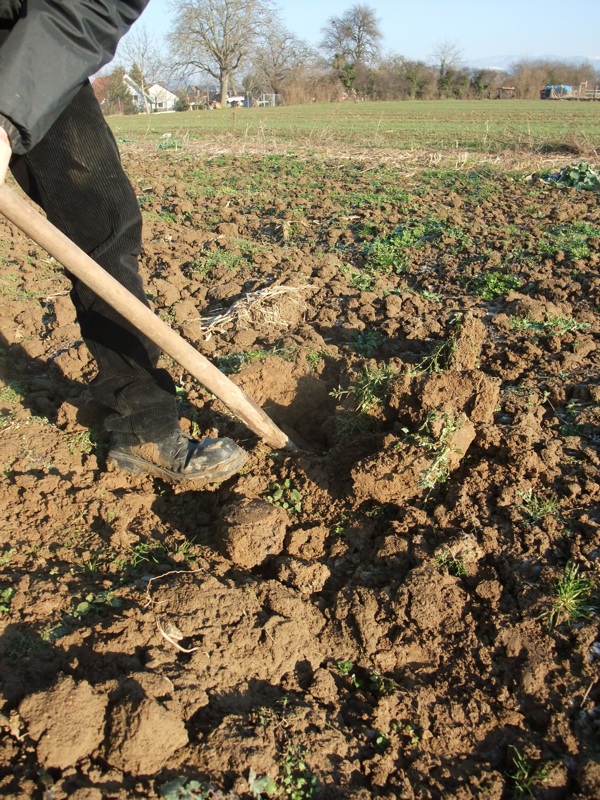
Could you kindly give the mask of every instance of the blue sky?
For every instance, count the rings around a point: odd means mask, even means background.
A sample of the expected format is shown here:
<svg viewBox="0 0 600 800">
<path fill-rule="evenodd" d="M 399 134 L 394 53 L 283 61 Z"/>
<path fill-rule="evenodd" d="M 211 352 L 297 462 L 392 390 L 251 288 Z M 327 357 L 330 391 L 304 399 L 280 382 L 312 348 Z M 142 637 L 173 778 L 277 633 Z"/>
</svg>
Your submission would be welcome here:
<svg viewBox="0 0 600 800">
<path fill-rule="evenodd" d="M 600 38 L 598 34 L 599 0 L 571 0 L 567 2 L 555 0 L 507 0 L 492 4 L 483 0 L 361 0 L 376 11 L 384 37 L 383 49 L 414 59 L 429 60 L 437 43 L 448 40 L 462 50 L 463 60 L 469 61 L 496 56 L 507 56 L 535 58 L 543 55 L 597 57 L 600 67 Z M 354 4 L 355 0 L 281 0 L 278 4 L 282 19 L 287 28 L 313 45 L 319 44 L 321 29 L 330 17 L 340 15 Z M 160 40 L 169 29 L 173 14 L 168 0 L 151 0 L 141 20 L 146 28 Z"/>
</svg>

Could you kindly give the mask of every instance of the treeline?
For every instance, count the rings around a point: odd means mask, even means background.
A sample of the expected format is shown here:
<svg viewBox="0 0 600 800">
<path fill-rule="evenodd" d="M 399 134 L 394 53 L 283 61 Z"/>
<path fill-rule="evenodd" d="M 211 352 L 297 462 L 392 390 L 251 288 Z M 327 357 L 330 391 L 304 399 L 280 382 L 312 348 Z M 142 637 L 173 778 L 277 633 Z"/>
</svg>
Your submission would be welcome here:
<svg viewBox="0 0 600 800">
<path fill-rule="evenodd" d="M 441 73 L 439 67 L 420 61 L 411 60 L 393 54 L 370 66 L 358 65 L 351 83 L 342 80 L 335 70 L 325 71 L 317 64 L 303 66 L 291 71 L 279 87 L 279 93 L 284 103 L 326 102 L 344 99 L 366 100 L 445 99 L 487 99 L 501 97 L 513 97 L 521 99 L 537 99 L 541 89 L 548 84 L 565 84 L 578 88 L 582 83 L 593 89 L 600 81 L 600 75 L 587 63 L 576 65 L 560 61 L 518 61 L 508 70 L 480 69 L 454 66 Z"/>
<path fill-rule="evenodd" d="M 465 66 L 460 48 L 453 42 L 445 41 L 435 44 L 429 61 L 412 60 L 398 54 L 383 55 L 381 22 L 372 8 L 364 3 L 355 4 L 340 15 L 331 17 L 321 28 L 322 41 L 314 48 L 285 28 L 271 0 L 180 0 L 173 7 L 173 23 L 167 38 L 169 52 L 166 58 L 160 55 L 155 43 L 141 27 L 128 36 L 120 53 L 122 66 L 144 93 L 144 87 L 159 82 L 170 88 L 193 85 L 217 88 L 222 106 L 230 95 L 243 95 L 255 98 L 265 95 L 276 95 L 285 104 L 335 101 L 343 99 L 386 100 L 452 98 L 465 99 L 505 96 L 527 99 L 539 97 L 540 90 L 547 84 L 587 85 L 592 90 L 600 81 L 600 76 L 589 63 L 574 64 L 557 61 L 521 60 L 508 70 L 474 69 Z M 120 86 L 112 86 L 110 107 L 126 106 L 126 97 L 118 97 Z M 185 95 L 182 89 L 180 107 L 185 108 Z"/>
</svg>

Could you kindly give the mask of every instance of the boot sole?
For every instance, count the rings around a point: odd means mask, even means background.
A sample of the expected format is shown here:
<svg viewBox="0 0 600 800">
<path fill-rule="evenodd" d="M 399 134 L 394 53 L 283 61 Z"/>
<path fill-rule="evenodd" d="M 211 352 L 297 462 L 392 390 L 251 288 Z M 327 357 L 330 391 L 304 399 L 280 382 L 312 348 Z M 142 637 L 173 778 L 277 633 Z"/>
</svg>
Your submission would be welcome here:
<svg viewBox="0 0 600 800">
<path fill-rule="evenodd" d="M 194 474 L 183 474 L 155 464 L 132 453 L 127 453 L 117 450 L 110 450 L 107 456 L 107 461 L 122 469 L 135 474 L 150 474 L 174 483 L 185 481 L 201 482 L 208 484 L 221 483 L 240 471 L 247 461 L 247 454 L 240 448 L 239 452 L 233 454 L 227 461 L 223 461 L 213 467 Z"/>
</svg>

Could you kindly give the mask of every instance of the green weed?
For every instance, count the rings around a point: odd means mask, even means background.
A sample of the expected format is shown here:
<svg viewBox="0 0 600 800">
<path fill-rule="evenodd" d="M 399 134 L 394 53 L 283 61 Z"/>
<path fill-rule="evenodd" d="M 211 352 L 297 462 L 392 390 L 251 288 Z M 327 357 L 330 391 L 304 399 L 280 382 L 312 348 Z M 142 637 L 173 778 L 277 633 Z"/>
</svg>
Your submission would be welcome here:
<svg viewBox="0 0 600 800">
<path fill-rule="evenodd" d="M 358 668 L 353 661 L 337 660 L 336 665 L 340 675 L 344 676 L 349 678 L 353 687 L 360 690 L 368 691 L 374 695 L 380 697 L 387 696 L 395 693 L 399 688 L 397 683 L 392 679 L 385 677 L 378 669 L 371 669 L 367 670 Z"/>
<path fill-rule="evenodd" d="M 225 793 L 213 784 L 186 778 L 176 778 L 161 786 L 158 790 L 160 796 L 166 800 L 239 800 L 239 795 L 233 791 Z"/>
<path fill-rule="evenodd" d="M 216 358 L 215 363 L 222 372 L 226 374 L 236 374 L 240 372 L 244 366 L 250 364 L 256 360 L 270 356 L 275 356 L 287 361 L 293 361 L 298 348 L 294 345 L 283 347 L 275 347 L 264 349 L 249 350 L 237 353 L 223 355 Z"/>
<path fill-rule="evenodd" d="M 0 389 L 0 401 L 8 403 L 19 403 L 26 397 L 27 391 L 23 385 L 17 381 L 10 381 L 5 386 Z"/>
<path fill-rule="evenodd" d="M 412 370 L 415 373 L 428 373 L 439 372 L 447 369 L 457 347 L 455 335 L 449 337 L 447 341 L 441 341 L 435 344 L 431 353 L 416 363 Z"/>
<path fill-rule="evenodd" d="M 357 353 L 365 358 L 373 358 L 378 352 L 385 339 L 384 335 L 380 331 L 367 329 L 358 332 L 350 343 L 350 347 Z"/>
<path fill-rule="evenodd" d="M 282 484 L 275 482 L 270 485 L 270 494 L 266 497 L 272 504 L 283 508 L 290 513 L 299 514 L 302 509 L 302 495 L 300 491 L 294 488 L 290 479 L 285 479 Z"/>
<path fill-rule="evenodd" d="M 79 620 L 91 613 L 103 613 L 108 608 L 115 608 L 120 607 L 121 603 L 120 599 L 114 596 L 114 592 L 107 591 L 96 594 L 92 593 L 87 594 L 84 600 L 76 604 L 72 609 L 70 615 L 73 618 Z"/>
<path fill-rule="evenodd" d="M 429 466 L 423 472 L 419 481 L 419 486 L 428 490 L 428 493 L 438 485 L 448 480 L 449 476 L 449 457 L 452 451 L 450 443 L 453 434 L 459 430 L 462 424 L 461 420 L 448 413 L 439 414 L 435 412 L 430 412 L 421 428 L 416 433 L 409 436 L 409 438 L 430 453 L 433 457 Z M 434 428 L 440 432 L 435 435 L 433 433 Z"/>
<path fill-rule="evenodd" d="M 520 507 L 525 513 L 530 522 L 537 524 L 549 515 L 556 515 L 558 510 L 558 499 L 552 495 L 545 497 L 534 493 L 531 488 L 525 492 L 517 492 L 522 501 Z"/>
<path fill-rule="evenodd" d="M 551 336 L 556 335 L 560 336 L 570 332 L 581 332 L 586 330 L 590 327 L 589 323 L 584 323 L 578 322 L 571 317 L 563 317 L 555 315 L 547 315 L 546 320 L 542 321 L 533 320 L 529 315 L 522 317 L 510 316 L 509 321 L 511 327 L 518 331 L 522 331 Z"/>
<path fill-rule="evenodd" d="M 600 238 L 600 228 L 587 222 L 576 222 L 574 223 L 551 227 L 545 233 L 539 247 L 540 254 L 547 257 L 553 257 L 561 250 L 569 260 L 576 260 L 588 258 L 592 251 L 590 240 Z"/>
<path fill-rule="evenodd" d="M 367 268 L 372 271 L 387 274 L 393 273 L 399 274 L 405 271 L 411 261 L 407 252 L 410 248 L 420 247 L 427 241 L 440 234 L 441 228 L 440 224 L 433 219 L 422 223 L 415 223 L 405 226 L 400 226 L 391 234 L 385 237 L 380 237 L 364 247 Z"/>
<path fill-rule="evenodd" d="M 548 777 L 548 765 L 533 765 L 529 759 L 514 746 L 510 747 L 514 751 L 512 772 L 507 774 L 512 783 L 513 797 L 533 797 L 536 787 L 541 784 L 545 783 Z"/>
<path fill-rule="evenodd" d="M 592 581 L 586 577 L 579 574 L 579 566 L 569 561 L 565 567 L 563 575 L 555 586 L 555 599 L 550 610 L 539 616 L 546 619 L 549 627 L 554 627 L 562 623 L 573 624 L 588 620 L 596 609 L 590 602 L 594 588 Z"/>
<path fill-rule="evenodd" d="M 9 613 L 12 599 L 15 593 L 14 587 L 8 587 L 4 589 L 0 589 L 0 613 Z"/>
<path fill-rule="evenodd" d="M 375 407 L 384 403 L 388 398 L 392 382 L 397 376 L 398 370 L 387 363 L 379 367 L 365 366 L 362 371 L 348 389 L 342 389 L 341 387 L 331 392 L 331 396 L 339 400 L 348 400 L 353 410 L 367 413 Z"/>
<path fill-rule="evenodd" d="M 0 567 L 6 566 L 11 560 L 13 555 L 17 553 L 17 551 L 14 547 L 4 553 L 0 554 Z"/>
<path fill-rule="evenodd" d="M 584 160 L 574 165 L 568 165 L 564 167 L 557 173 L 547 173 L 543 176 L 546 181 L 555 185 L 563 187 L 571 187 L 579 189 L 595 191 L 600 191 L 600 173 Z"/>
<path fill-rule="evenodd" d="M 346 277 L 352 288 L 362 291 L 369 292 L 374 291 L 377 280 L 377 276 L 370 272 L 366 271 L 359 271 L 346 267 L 342 267 L 341 271 Z"/>
<path fill-rule="evenodd" d="M 290 800 L 305 800 L 316 796 L 318 789 L 318 781 L 316 776 L 308 767 L 306 761 L 307 749 L 288 741 L 280 762 L 280 768 L 279 783 L 284 794 Z"/>
<path fill-rule="evenodd" d="M 337 415 L 335 419 L 335 437 L 336 441 L 340 441 L 346 438 L 361 434 L 375 431 L 378 426 L 378 421 L 372 416 L 365 412 L 360 412 L 356 413 L 342 413 Z"/>
<path fill-rule="evenodd" d="M 468 575 L 463 559 L 459 556 L 457 556 L 448 548 L 447 552 L 443 553 L 436 558 L 437 563 L 451 575 L 458 577 L 464 577 Z"/>
<path fill-rule="evenodd" d="M 471 283 L 471 289 L 475 295 L 479 296 L 486 300 L 491 301 L 504 296 L 507 292 L 517 289 L 522 285 L 522 281 L 514 276 L 505 274 L 497 270 L 492 270 L 476 277 Z"/>
</svg>

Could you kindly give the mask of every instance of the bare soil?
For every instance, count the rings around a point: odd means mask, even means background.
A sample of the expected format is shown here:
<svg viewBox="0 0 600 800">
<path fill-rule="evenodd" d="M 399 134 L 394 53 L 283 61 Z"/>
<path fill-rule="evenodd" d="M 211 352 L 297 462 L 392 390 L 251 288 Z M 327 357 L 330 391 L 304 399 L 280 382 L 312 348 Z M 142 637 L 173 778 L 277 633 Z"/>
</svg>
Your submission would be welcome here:
<svg viewBox="0 0 600 800">
<path fill-rule="evenodd" d="M 535 175 L 483 164 L 447 166 L 311 155 L 219 154 L 166 144 L 161 148 L 123 144 L 123 159 L 146 217 L 141 267 L 151 301 L 158 313 L 242 386 L 301 447 L 297 452 L 272 452 L 168 358 L 164 361 L 178 380 L 182 425 L 191 432 L 230 435 L 250 452 L 245 471 L 219 487 L 176 486 L 107 468 L 101 419 L 85 387 L 96 372 L 75 321 L 66 278 L 57 264 L 12 226 L 1 222 L 0 313 L 1 514 L 0 523 L 0 796 L 46 800 L 173 797 L 406 798 L 597 798 L 600 794 L 600 639 L 593 590 L 578 619 L 557 608 L 557 584 L 569 568 L 600 586 L 599 478 L 600 388 L 598 373 L 600 210 L 596 193 L 551 186 Z"/>
</svg>

